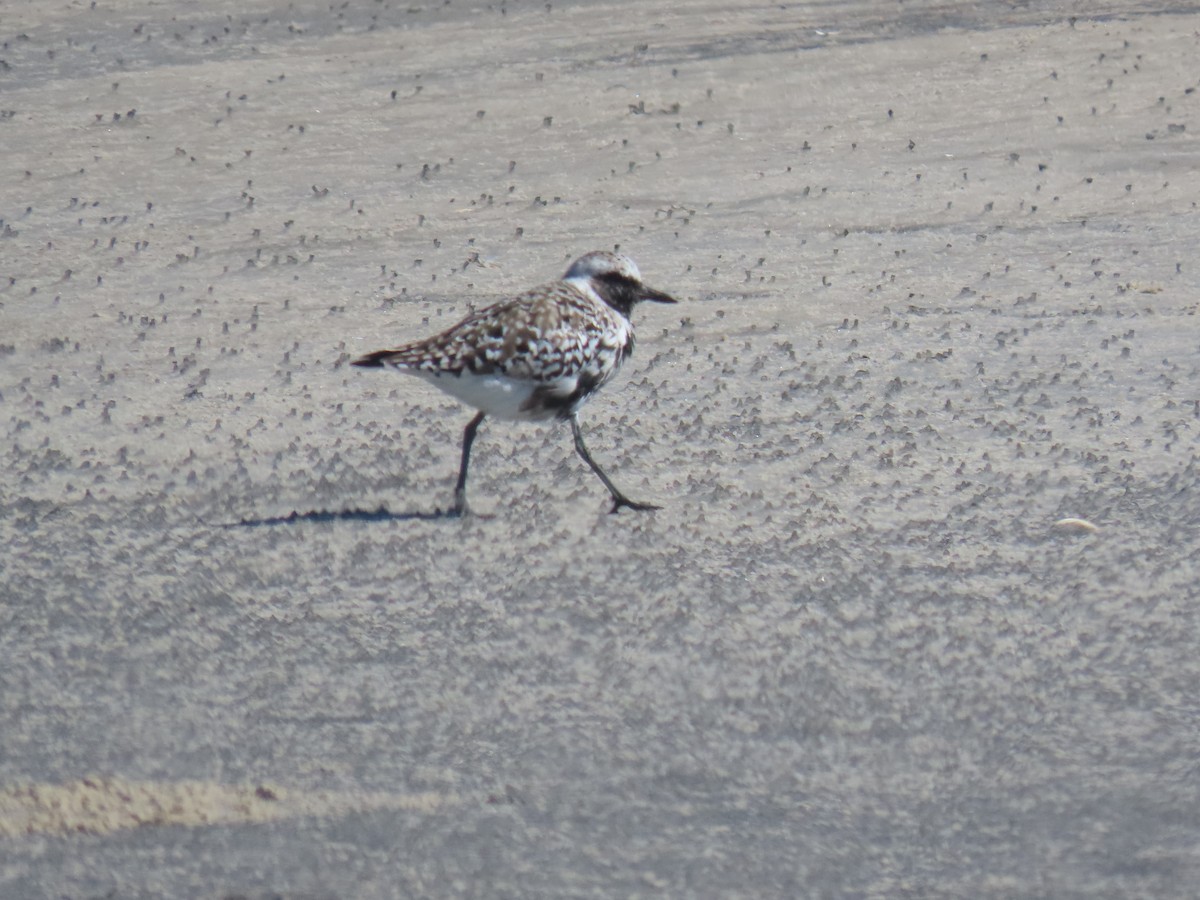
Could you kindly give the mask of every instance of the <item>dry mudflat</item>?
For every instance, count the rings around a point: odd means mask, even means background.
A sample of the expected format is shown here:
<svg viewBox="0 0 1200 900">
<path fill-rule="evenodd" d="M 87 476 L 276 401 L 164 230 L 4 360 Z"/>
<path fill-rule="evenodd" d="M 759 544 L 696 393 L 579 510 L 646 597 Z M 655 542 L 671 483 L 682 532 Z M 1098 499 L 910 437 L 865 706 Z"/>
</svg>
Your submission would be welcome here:
<svg viewBox="0 0 1200 900">
<path fill-rule="evenodd" d="M 681 3 L 98 2 L 7 4 L 0 25 L 0 896 L 16 898 L 767 897 L 1186 897 L 1200 884 L 1200 477 L 1195 459 L 1200 421 L 1200 8 L 1139 3 Z M 446 519 L 466 410 L 417 380 L 349 368 L 353 355 L 419 337 L 511 292 L 558 277 L 574 255 L 617 245 L 681 305 L 638 309 L 638 355 L 583 415 L 591 449 L 622 487 L 663 511 L 610 516 L 603 488 L 573 454 L 567 429 L 487 423 L 476 445 L 472 502 L 490 518 Z"/>
</svg>

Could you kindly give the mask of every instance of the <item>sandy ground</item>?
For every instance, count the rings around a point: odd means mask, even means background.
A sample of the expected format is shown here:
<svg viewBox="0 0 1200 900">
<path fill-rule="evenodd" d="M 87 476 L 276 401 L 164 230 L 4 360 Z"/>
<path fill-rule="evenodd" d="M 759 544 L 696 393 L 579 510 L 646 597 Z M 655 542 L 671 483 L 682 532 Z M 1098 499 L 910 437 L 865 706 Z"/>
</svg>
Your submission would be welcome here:
<svg viewBox="0 0 1200 900">
<path fill-rule="evenodd" d="M 0 11 L 0 826 L 0 896 L 282 898 L 747 896 L 1100 897 L 1193 895 L 1200 876 L 1198 512 L 1200 10 L 1140 3 L 570 3 L 98 2 L 94 6 L 8 2 Z M 424 335 L 505 294 L 557 277 L 579 252 L 616 246 L 683 304 L 637 310 L 638 356 L 583 416 L 591 448 L 621 487 L 663 511 L 609 516 L 605 490 L 572 453 L 567 429 L 487 423 L 477 441 L 471 498 L 491 519 L 432 518 L 450 500 L 465 410 L 417 380 L 349 368 L 350 356 Z"/>
</svg>

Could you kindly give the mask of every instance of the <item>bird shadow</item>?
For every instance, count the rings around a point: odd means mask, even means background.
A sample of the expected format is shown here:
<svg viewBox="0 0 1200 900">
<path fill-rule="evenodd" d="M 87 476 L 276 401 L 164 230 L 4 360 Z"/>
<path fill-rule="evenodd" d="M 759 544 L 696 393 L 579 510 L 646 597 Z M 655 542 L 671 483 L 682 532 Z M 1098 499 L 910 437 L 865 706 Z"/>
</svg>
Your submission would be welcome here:
<svg viewBox="0 0 1200 900">
<path fill-rule="evenodd" d="M 287 515 L 256 518 L 244 518 L 236 522 L 223 523 L 221 527 L 232 528 L 270 527 L 308 522 L 323 523 L 342 521 L 373 522 L 396 521 L 435 521 L 462 518 L 455 510 L 413 511 L 393 512 L 382 506 L 373 510 L 367 509 L 293 511 Z"/>
</svg>

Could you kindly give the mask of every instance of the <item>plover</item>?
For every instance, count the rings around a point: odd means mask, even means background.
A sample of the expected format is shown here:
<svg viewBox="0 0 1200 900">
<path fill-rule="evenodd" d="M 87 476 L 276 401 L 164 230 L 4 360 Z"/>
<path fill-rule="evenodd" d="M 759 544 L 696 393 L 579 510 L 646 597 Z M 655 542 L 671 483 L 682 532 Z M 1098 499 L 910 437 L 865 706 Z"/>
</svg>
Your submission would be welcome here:
<svg viewBox="0 0 1200 900">
<path fill-rule="evenodd" d="M 617 488 L 588 452 L 577 414 L 581 406 L 614 375 L 635 344 L 630 314 L 639 301 L 676 302 L 670 295 L 643 284 L 637 265 L 625 255 L 597 250 L 574 260 L 562 279 L 477 311 L 441 334 L 393 349 L 372 352 L 353 361 L 353 366 L 389 367 L 418 376 L 479 411 L 464 430 L 453 514 L 468 514 L 466 489 L 470 452 L 479 426 L 488 415 L 499 419 L 531 421 L 565 420 L 571 423 L 576 451 L 608 489 L 613 501 L 612 509 L 654 510 L 661 507 L 631 500 Z"/>
</svg>

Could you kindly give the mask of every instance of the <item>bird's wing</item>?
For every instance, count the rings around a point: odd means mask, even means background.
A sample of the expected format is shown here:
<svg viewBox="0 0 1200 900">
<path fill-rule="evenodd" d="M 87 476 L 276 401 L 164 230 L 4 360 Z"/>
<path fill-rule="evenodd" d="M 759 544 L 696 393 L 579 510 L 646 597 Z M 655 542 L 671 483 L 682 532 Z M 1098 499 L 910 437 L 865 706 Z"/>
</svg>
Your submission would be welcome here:
<svg viewBox="0 0 1200 900">
<path fill-rule="evenodd" d="M 438 335 L 390 350 L 377 351 L 355 361 L 355 365 L 376 366 L 388 365 L 425 372 L 502 374 L 510 378 L 544 383 L 573 378 L 596 365 L 599 357 L 614 353 L 618 363 L 630 340 L 628 326 L 618 314 L 591 300 L 571 285 L 558 281 L 480 310 Z"/>
</svg>

